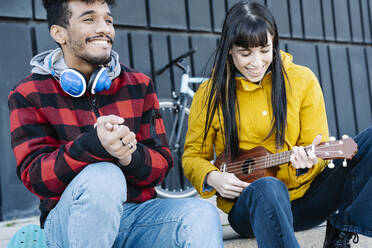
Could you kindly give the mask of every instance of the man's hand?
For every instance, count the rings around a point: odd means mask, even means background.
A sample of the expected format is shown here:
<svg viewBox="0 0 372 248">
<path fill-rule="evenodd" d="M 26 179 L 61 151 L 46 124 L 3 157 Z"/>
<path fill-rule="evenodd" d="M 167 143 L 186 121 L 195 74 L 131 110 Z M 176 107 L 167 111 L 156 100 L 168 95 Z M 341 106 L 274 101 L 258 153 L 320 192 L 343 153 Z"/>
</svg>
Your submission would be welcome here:
<svg viewBox="0 0 372 248">
<path fill-rule="evenodd" d="M 318 159 L 315 154 L 312 150 L 306 152 L 302 146 L 296 147 L 298 146 L 294 146 L 293 149 L 293 153 L 290 158 L 290 160 L 292 164 L 292 166 L 298 169 L 310 168 L 318 162 Z M 321 141 L 322 137 L 321 135 L 317 135 L 313 141 L 312 144 L 313 146 L 318 145 Z"/>
<path fill-rule="evenodd" d="M 118 116 L 112 115 L 107 116 L 102 116 L 97 119 L 96 125 L 98 137 L 102 145 L 109 154 L 118 159 L 120 164 L 127 166 L 131 161 L 132 157 L 132 153 L 136 150 L 136 146 L 137 142 L 134 133 L 130 131 L 127 126 L 123 125 L 124 119 Z"/>
<path fill-rule="evenodd" d="M 232 199 L 239 197 L 241 193 L 249 184 L 249 183 L 242 181 L 235 176 L 234 174 L 230 173 L 214 171 L 211 171 L 207 176 L 207 184 L 213 187 L 222 197 Z"/>
</svg>

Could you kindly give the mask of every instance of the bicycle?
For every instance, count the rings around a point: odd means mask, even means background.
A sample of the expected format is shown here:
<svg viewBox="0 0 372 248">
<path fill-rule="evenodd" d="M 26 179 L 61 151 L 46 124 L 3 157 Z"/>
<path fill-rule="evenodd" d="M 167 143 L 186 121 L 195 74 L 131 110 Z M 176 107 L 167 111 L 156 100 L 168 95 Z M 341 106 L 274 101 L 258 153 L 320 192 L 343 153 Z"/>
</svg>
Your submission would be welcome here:
<svg viewBox="0 0 372 248">
<path fill-rule="evenodd" d="M 195 93 L 189 86 L 190 83 L 199 84 L 208 79 L 209 78 L 195 77 L 190 77 L 191 70 L 189 65 L 182 65 L 184 59 L 193 54 L 195 50 L 191 49 L 173 60 L 156 72 L 157 76 L 161 74 L 171 66 L 175 65 L 183 71 L 181 78 L 180 90 L 178 95 L 176 91 L 172 91 L 172 98 L 168 99 L 159 99 L 159 110 L 164 122 L 167 133 L 168 142 L 174 161 L 174 166 L 168 173 L 161 184 L 160 184 L 155 188 L 159 197 L 166 198 L 179 198 L 190 197 L 196 195 L 196 190 L 186 178 L 183 173 L 182 162 L 183 147 L 187 129 L 187 120 L 190 110 L 187 104 L 188 96 L 192 98 Z"/>
</svg>

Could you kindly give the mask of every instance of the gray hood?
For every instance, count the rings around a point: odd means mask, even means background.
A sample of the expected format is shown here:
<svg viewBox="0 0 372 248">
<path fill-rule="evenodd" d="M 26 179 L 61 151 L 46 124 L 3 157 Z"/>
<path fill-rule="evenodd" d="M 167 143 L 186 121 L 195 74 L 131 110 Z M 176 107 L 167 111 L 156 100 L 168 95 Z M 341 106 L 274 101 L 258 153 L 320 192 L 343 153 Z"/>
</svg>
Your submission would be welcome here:
<svg viewBox="0 0 372 248">
<path fill-rule="evenodd" d="M 53 68 L 58 77 L 59 77 L 63 70 L 68 68 L 64 60 L 62 51 L 59 47 L 58 49 L 46 51 L 38 54 L 31 59 L 30 64 L 32 67 L 32 73 L 35 73 L 45 75 L 52 74 L 51 71 L 50 64 L 49 66 L 51 56 L 54 54 L 55 58 L 54 59 Z M 119 75 L 121 71 L 121 67 L 119 61 L 119 56 L 116 52 L 112 50 L 111 59 L 108 69 L 108 74 L 111 80 L 115 79 Z"/>
</svg>

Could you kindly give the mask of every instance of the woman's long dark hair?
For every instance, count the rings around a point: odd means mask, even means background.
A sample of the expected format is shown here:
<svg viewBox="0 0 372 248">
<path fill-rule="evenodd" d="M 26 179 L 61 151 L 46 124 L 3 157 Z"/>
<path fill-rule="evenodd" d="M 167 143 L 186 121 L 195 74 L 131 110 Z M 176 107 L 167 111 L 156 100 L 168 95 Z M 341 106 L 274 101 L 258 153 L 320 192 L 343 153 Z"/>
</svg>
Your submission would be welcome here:
<svg viewBox="0 0 372 248">
<path fill-rule="evenodd" d="M 222 111 L 224 129 L 225 155 L 233 160 L 237 157 L 239 150 L 239 142 L 237 121 L 240 121 L 240 115 L 236 97 L 236 83 L 235 79 L 236 75 L 239 71 L 235 68 L 232 58 L 229 52 L 234 45 L 245 48 L 250 48 L 268 45 L 267 32 L 270 33 L 273 39 L 273 60 L 270 67 L 272 72 L 272 91 L 271 96 L 273 115 L 273 122 L 271 130 L 266 139 L 275 134 L 275 139 L 276 147 L 279 148 L 283 146 L 285 139 L 285 133 L 287 114 L 286 90 L 284 76 L 286 74 L 282 65 L 279 46 L 277 27 L 274 18 L 269 10 L 263 5 L 253 2 L 247 2 L 243 1 L 236 4 L 229 10 L 225 19 L 219 44 L 214 54 L 213 69 L 210 76 L 211 80 L 211 85 L 207 102 L 207 108 L 203 142 L 204 143 L 216 112 L 220 115 L 220 108 Z M 238 114 L 236 119 L 236 109 Z"/>
</svg>

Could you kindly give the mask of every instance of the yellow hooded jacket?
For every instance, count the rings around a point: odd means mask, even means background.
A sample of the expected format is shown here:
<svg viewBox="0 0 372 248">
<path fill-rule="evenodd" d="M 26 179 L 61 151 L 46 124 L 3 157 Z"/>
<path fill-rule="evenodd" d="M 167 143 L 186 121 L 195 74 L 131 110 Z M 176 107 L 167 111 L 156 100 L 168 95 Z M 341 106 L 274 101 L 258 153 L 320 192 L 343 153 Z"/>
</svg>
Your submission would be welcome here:
<svg viewBox="0 0 372 248">
<path fill-rule="evenodd" d="M 260 145 L 273 153 L 291 150 L 294 145 L 303 146 L 311 144 L 316 135 L 321 134 L 323 141 L 328 140 L 328 128 L 324 101 L 322 91 L 316 77 L 310 69 L 293 63 L 291 54 L 281 51 L 282 62 L 289 79 L 286 83 L 287 103 L 287 124 L 284 147 L 280 150 L 276 150 L 274 135 L 265 140 L 271 129 L 272 125 L 271 90 L 271 72 L 266 74 L 259 85 L 253 83 L 242 77 L 236 77 L 237 89 L 237 99 L 240 111 L 240 123 L 238 117 L 239 143 L 240 149 L 248 150 Z M 214 118 L 203 149 L 201 149 L 203 138 L 206 115 L 209 81 L 205 81 L 199 88 L 195 95 L 191 106 L 183 157 L 183 167 L 186 176 L 202 197 L 209 198 L 217 192 L 213 189 L 203 191 L 203 187 L 206 182 L 206 177 L 209 172 L 218 170 L 210 161 L 214 159 L 214 154 L 218 155 L 224 151 L 222 113 L 219 120 L 216 114 Z M 287 185 L 291 200 L 302 197 L 306 192 L 315 176 L 319 174 L 326 165 L 326 161 L 319 159 L 319 162 L 304 174 L 297 176 L 295 168 L 288 164 L 280 165 L 276 177 Z M 230 211 L 235 202 L 218 196 L 216 205 L 226 213 Z"/>
</svg>

